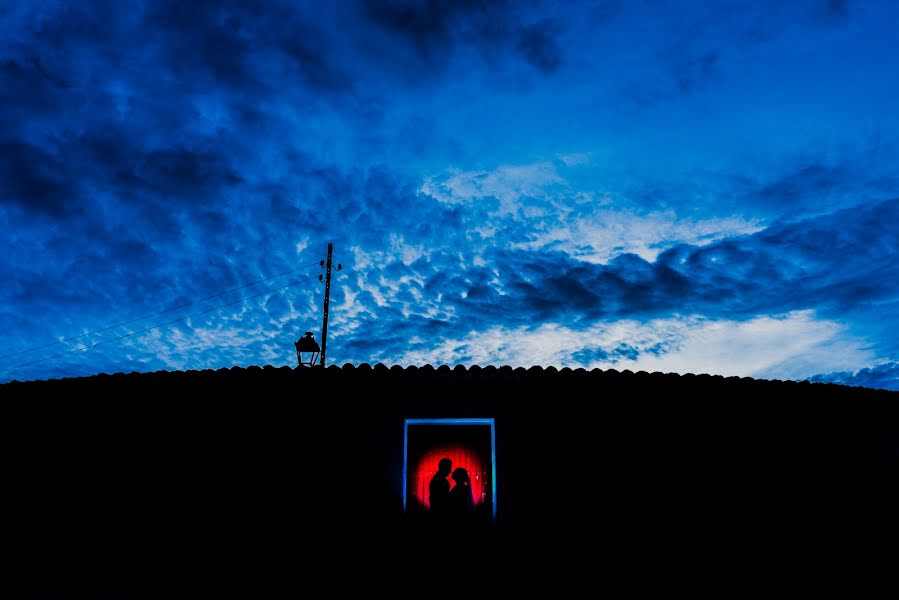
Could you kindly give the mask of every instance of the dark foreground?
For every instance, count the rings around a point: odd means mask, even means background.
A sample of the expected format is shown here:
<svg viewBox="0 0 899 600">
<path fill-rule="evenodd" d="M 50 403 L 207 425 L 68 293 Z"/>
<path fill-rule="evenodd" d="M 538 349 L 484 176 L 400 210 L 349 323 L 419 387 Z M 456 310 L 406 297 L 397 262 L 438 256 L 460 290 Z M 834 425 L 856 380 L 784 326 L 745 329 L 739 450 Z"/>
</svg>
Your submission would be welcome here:
<svg viewBox="0 0 899 600">
<path fill-rule="evenodd" d="M 574 582 L 609 575 L 659 575 L 735 581 L 782 576 L 885 575 L 894 571 L 899 551 L 899 394 L 838 386 L 701 377 L 601 372 L 363 368 L 302 371 L 270 368 L 112 376 L 0 386 L 6 474 L 3 538 L 10 540 L 19 597 L 189 598 L 228 592 L 256 596 L 307 593 L 324 585 L 337 592 L 394 586 L 398 593 L 426 593 L 427 581 L 445 590 L 492 578 L 499 585 Z M 438 533 L 403 516 L 401 491 L 404 418 L 491 417 L 496 421 L 497 519 L 494 525 Z"/>
</svg>

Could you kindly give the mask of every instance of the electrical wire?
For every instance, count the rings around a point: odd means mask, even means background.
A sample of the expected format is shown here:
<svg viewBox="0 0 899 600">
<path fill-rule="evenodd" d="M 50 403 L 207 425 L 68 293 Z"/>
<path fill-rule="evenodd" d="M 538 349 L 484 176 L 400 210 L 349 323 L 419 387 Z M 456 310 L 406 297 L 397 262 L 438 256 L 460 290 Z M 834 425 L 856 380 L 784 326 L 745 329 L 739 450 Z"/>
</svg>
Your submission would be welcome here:
<svg viewBox="0 0 899 600">
<path fill-rule="evenodd" d="M 143 329 L 92 344 L 72 349 L 43 358 L 0 370 L 0 372 L 4 372 L 13 370 L 28 366 L 70 354 L 75 352 L 89 350 L 99 346 L 117 341 L 155 329 L 194 317 L 210 313 L 223 308 L 262 296 L 274 293 L 313 279 L 319 279 L 319 274 L 311 277 L 295 281 L 283 286 L 241 298 L 237 300 L 202 311 L 190 314 Z"/>
<path fill-rule="evenodd" d="M 59 344 L 94 335 L 150 318 L 190 306 L 259 284 L 268 281 L 320 264 L 319 261 L 312 263 L 240 286 L 193 301 L 168 308 L 164 310 L 152 313 L 126 321 L 107 326 L 102 328 L 75 336 L 68 337 L 39 346 L 4 355 L 0 356 L 0 360 L 43 349 Z"/>
</svg>

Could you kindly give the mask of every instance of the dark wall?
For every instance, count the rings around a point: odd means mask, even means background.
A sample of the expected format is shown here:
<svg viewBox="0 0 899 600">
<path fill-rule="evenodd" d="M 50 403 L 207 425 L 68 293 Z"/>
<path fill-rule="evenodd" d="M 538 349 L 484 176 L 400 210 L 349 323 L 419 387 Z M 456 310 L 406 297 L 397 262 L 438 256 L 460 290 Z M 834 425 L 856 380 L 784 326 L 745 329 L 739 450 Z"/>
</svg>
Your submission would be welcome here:
<svg viewBox="0 0 899 600">
<path fill-rule="evenodd" d="M 383 577 L 431 571 L 437 564 L 482 572 L 551 577 L 561 573 L 755 576 L 843 571 L 879 573 L 895 565 L 899 510 L 899 394 L 840 386 L 699 376 L 521 369 L 373 369 L 365 367 L 321 370 L 260 369 L 120 375 L 0 386 L 9 481 L 6 495 L 14 500 L 2 527 L 15 546 L 18 583 L 23 594 L 193 597 L 247 586 L 247 593 L 296 585 L 308 574 L 349 585 Z M 495 526 L 451 534 L 414 527 L 402 516 L 402 420 L 414 417 L 492 417 L 496 419 L 497 519 Z"/>
</svg>

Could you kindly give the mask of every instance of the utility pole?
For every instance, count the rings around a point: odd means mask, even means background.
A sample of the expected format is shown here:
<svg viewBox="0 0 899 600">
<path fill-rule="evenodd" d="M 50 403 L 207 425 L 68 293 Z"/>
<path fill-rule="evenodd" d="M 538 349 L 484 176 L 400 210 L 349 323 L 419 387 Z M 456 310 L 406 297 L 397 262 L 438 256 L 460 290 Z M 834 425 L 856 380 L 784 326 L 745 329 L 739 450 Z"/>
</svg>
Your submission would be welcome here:
<svg viewBox="0 0 899 600">
<path fill-rule="evenodd" d="M 322 338 L 321 348 L 320 364 L 323 368 L 326 364 L 326 355 L 327 333 L 329 310 L 329 303 L 332 263 L 332 253 L 333 243 L 328 243 L 325 284 L 324 306 L 323 313 Z"/>
</svg>

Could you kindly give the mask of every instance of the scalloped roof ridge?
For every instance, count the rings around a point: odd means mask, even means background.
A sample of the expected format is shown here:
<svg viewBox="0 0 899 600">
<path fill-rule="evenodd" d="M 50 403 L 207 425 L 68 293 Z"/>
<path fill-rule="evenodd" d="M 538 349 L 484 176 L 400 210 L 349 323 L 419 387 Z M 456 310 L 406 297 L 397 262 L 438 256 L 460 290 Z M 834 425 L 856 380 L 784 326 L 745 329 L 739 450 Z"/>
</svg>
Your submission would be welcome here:
<svg viewBox="0 0 899 600">
<path fill-rule="evenodd" d="M 362 363 L 358 364 L 346 363 L 342 365 L 331 365 L 323 369 L 317 368 L 264 365 L 222 367 L 217 369 L 185 370 L 161 370 L 144 372 L 134 371 L 130 372 L 100 373 L 90 376 L 23 381 L 15 380 L 0 385 L 16 386 L 56 382 L 121 381 L 125 379 L 154 377 L 168 379 L 194 378 L 200 376 L 206 379 L 217 374 L 234 374 L 261 375 L 278 373 L 284 376 L 312 376 L 323 373 L 367 373 L 389 375 L 429 374 L 454 377 L 485 376 L 489 375 L 525 377 L 551 375 L 570 377 L 610 377 L 690 380 L 716 382 L 754 382 L 784 385 L 831 386 L 858 390 L 865 389 L 883 392 L 890 391 L 874 388 L 867 388 L 830 383 L 730 376 L 702 373 L 655 372 L 608 369 L 591 369 L 534 365 L 530 367 L 515 367 L 508 365 L 437 365 L 393 365 Z"/>
</svg>

